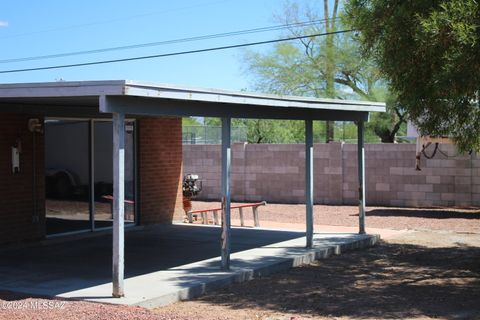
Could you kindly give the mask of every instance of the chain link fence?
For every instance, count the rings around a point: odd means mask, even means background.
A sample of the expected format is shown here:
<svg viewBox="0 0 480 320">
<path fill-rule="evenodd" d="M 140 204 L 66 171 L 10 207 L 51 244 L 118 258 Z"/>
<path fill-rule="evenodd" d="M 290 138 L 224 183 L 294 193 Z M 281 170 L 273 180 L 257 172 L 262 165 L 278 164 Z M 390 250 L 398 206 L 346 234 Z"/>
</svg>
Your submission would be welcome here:
<svg viewBox="0 0 480 320">
<path fill-rule="evenodd" d="M 182 140 L 183 144 L 221 144 L 221 126 L 191 125 L 183 125 Z M 334 141 L 342 141 L 346 143 L 357 144 L 357 128 L 353 123 L 343 122 L 337 122 L 334 128 Z M 239 142 L 247 142 L 247 136 L 248 128 L 245 126 L 232 126 L 231 130 L 231 141 L 236 143 Z M 381 143 L 380 138 L 371 131 L 367 130 L 365 134 L 365 143 Z M 317 130 L 314 135 L 314 143 L 325 143 L 326 138 L 324 130 Z M 415 139 L 404 136 L 397 136 L 397 141 L 401 143 L 415 143 Z M 279 143 L 304 143 L 304 138 L 302 138 L 297 141 L 292 141 L 276 142 Z"/>
<path fill-rule="evenodd" d="M 221 144 L 221 126 L 204 126 L 200 125 L 198 126 L 183 126 L 182 139 L 183 144 Z M 240 126 L 236 126 L 231 128 L 231 142 L 247 142 L 247 127 Z"/>
</svg>

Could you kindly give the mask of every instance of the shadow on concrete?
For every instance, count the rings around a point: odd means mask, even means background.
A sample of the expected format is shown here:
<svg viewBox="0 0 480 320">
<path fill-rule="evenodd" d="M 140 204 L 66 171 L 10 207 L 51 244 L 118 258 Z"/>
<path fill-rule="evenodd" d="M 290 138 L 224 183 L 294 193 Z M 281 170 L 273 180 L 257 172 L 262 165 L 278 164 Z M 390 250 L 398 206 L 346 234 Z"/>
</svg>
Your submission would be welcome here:
<svg viewBox="0 0 480 320">
<path fill-rule="evenodd" d="M 91 228 L 91 224 L 89 220 L 77 220 L 60 218 L 46 217 L 46 234 L 49 235 L 77 231 L 88 230 Z M 100 228 L 111 227 L 113 223 L 112 221 L 98 221 L 98 219 L 95 223 L 95 228 Z"/>
<path fill-rule="evenodd" d="M 435 219 L 480 219 L 480 209 L 474 210 L 465 210 L 457 209 L 453 210 L 431 209 L 408 209 L 393 208 L 391 209 L 377 209 L 369 210 L 366 214 L 367 216 L 390 217 L 395 217 L 399 216 L 404 217 L 430 218 Z"/>
<path fill-rule="evenodd" d="M 0 252 L 0 290 L 24 292 L 39 295 L 54 295 L 111 282 L 112 256 L 112 238 L 111 233 L 62 242 L 40 245 Z M 127 278 L 162 270 L 211 258 L 218 257 L 220 253 L 220 227 L 203 227 L 183 225 L 173 225 L 126 232 L 125 237 L 125 273 Z M 303 232 L 292 232 L 268 230 L 244 229 L 232 229 L 232 253 L 304 236 Z M 220 265 L 211 266 L 219 271 Z"/>
<path fill-rule="evenodd" d="M 383 243 L 377 247 L 344 255 L 285 272 L 258 279 L 248 283 L 236 284 L 199 299 L 201 303 L 225 306 L 229 308 L 243 310 L 267 310 L 276 312 L 317 317 L 343 317 L 355 319 L 369 318 L 421 318 L 426 316 L 434 318 L 451 319 L 480 319 L 480 260 L 480 248 L 474 247 L 427 248 L 420 246 Z"/>
</svg>

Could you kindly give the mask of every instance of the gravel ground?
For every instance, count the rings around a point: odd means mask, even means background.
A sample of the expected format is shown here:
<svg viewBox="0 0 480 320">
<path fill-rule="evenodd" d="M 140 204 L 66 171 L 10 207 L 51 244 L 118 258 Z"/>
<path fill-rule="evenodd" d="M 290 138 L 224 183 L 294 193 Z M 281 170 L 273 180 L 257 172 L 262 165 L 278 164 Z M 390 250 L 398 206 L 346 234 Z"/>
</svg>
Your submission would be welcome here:
<svg viewBox="0 0 480 320">
<path fill-rule="evenodd" d="M 480 208 L 424 208 L 420 209 L 414 208 L 372 207 L 367 207 L 366 216 L 366 223 L 367 227 L 384 229 L 405 230 L 409 229 L 420 230 L 446 230 L 462 232 L 480 233 Z M 314 205 L 314 223 L 320 225 L 326 225 L 358 227 L 358 206 L 338 206 Z M 260 222 L 267 221 L 282 222 L 296 224 L 305 224 L 305 205 L 277 204 L 269 204 L 259 207 Z M 193 201 L 193 210 L 197 210 L 220 207 L 220 202 L 211 202 Z M 232 219 L 238 219 L 238 210 L 232 210 Z M 245 216 L 250 219 L 250 210 L 245 208 Z"/>
<path fill-rule="evenodd" d="M 462 234 L 445 231 L 410 231 L 396 238 L 390 239 L 371 249 L 353 252 L 245 283 L 236 284 L 193 301 L 182 302 L 154 310 L 161 316 L 174 311 L 188 316 L 192 319 L 221 316 L 225 319 L 239 320 L 248 319 L 437 319 L 480 319 L 480 248 L 480 237 L 476 234 Z"/>
<path fill-rule="evenodd" d="M 120 306 L 67 300 L 49 299 L 34 298 L 16 295 L 5 292 L 0 292 L 0 319 L 5 320 L 42 320 L 53 319 L 72 320 L 98 320 L 119 320 L 136 319 L 140 320 L 161 319 L 186 319 L 181 317 L 177 317 L 175 313 L 160 315 L 139 307 Z"/>
<path fill-rule="evenodd" d="M 137 307 L 119 306 L 68 300 L 41 299 L 0 292 L 0 319 L 10 320 L 21 319 L 140 319 L 299 319 L 305 318 L 324 319 L 436 319 L 480 319 L 480 244 L 480 211 L 473 209 L 427 209 L 377 208 L 369 207 L 367 213 L 367 226 L 399 230 L 412 229 L 418 231 L 410 231 L 384 241 L 380 246 L 364 251 L 353 252 L 253 281 L 228 287 L 194 301 L 178 303 L 152 311 Z M 316 224 L 331 225 L 358 226 L 357 208 L 353 206 L 328 206 L 316 205 L 314 211 Z M 260 221 L 272 221 L 304 225 L 304 205 L 269 204 L 259 209 Z M 193 203 L 195 209 L 216 207 L 218 203 L 197 201 Z"/>
</svg>

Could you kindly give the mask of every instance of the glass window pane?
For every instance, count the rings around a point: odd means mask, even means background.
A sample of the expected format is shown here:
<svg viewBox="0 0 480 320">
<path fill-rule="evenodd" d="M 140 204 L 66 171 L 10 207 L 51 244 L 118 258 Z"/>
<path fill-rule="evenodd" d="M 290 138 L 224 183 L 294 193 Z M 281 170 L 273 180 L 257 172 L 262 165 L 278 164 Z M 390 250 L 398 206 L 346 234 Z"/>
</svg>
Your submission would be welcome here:
<svg viewBox="0 0 480 320">
<path fill-rule="evenodd" d="M 88 141 L 88 121 L 79 121 L 47 119 L 45 125 L 46 203 L 46 234 L 53 234 L 90 229 L 89 198 L 88 192 L 89 176 L 88 158 L 89 154 Z"/>
</svg>

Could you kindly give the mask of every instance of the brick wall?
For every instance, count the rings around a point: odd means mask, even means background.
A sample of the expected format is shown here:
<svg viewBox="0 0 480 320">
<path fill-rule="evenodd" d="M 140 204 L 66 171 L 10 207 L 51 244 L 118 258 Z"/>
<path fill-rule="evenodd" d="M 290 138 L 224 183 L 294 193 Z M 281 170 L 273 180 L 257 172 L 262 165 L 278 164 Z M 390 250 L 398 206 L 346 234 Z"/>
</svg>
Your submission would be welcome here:
<svg viewBox="0 0 480 320">
<path fill-rule="evenodd" d="M 422 171 L 415 171 L 415 144 L 368 144 L 366 148 L 366 200 L 368 205 L 407 206 L 480 206 L 480 158 L 476 155 L 459 155 L 454 145 L 440 145 L 440 151 L 433 159 L 428 160 L 423 157 L 421 161 Z M 304 185 L 305 151 L 304 145 L 234 144 L 232 148 L 232 198 L 236 201 L 252 201 L 263 200 L 282 203 L 304 203 L 305 199 Z M 314 145 L 314 199 L 316 203 L 333 204 L 356 204 L 358 199 L 357 146 L 350 144 L 332 143 Z M 220 198 L 220 145 L 185 145 L 183 155 L 185 173 L 196 173 L 202 177 L 204 189 L 198 199 L 214 200 Z M 428 148 L 427 153 L 433 152 Z"/>
<path fill-rule="evenodd" d="M 143 118 L 139 120 L 139 149 L 138 160 L 140 195 L 140 224 L 171 223 L 174 216 L 177 218 L 183 217 L 181 184 L 182 178 L 182 139 L 181 118 L 155 118 Z"/>
<path fill-rule="evenodd" d="M 0 118 L 0 214 L 0 243 L 6 243 L 43 238 L 45 234 L 45 201 L 44 168 L 44 139 L 43 134 L 36 134 L 35 162 L 36 166 L 36 212 L 34 212 L 33 189 L 32 185 L 33 177 L 33 134 L 28 131 L 28 118 L 41 118 L 37 116 L 15 114 L 2 114 Z M 20 173 L 12 174 L 12 161 L 11 148 L 16 142 L 18 138 L 21 142 L 22 151 L 20 155 Z"/>
</svg>

